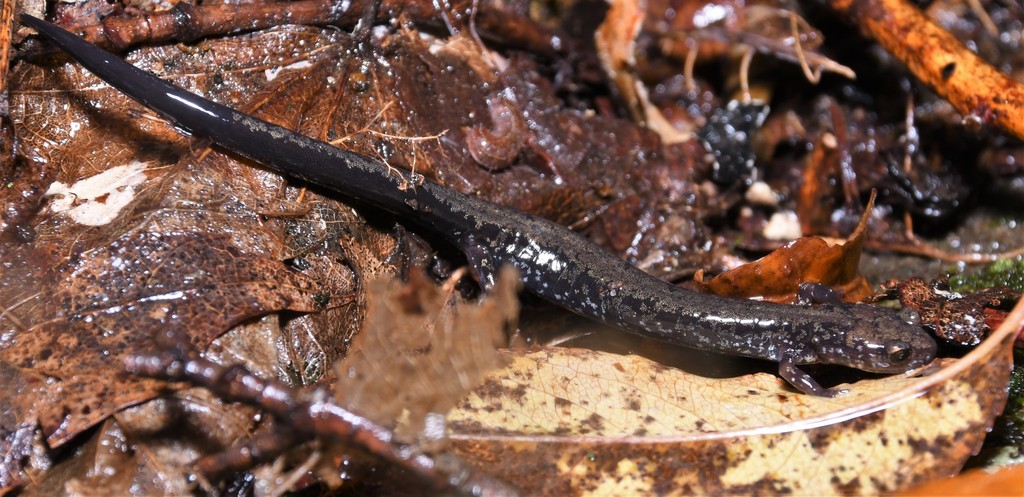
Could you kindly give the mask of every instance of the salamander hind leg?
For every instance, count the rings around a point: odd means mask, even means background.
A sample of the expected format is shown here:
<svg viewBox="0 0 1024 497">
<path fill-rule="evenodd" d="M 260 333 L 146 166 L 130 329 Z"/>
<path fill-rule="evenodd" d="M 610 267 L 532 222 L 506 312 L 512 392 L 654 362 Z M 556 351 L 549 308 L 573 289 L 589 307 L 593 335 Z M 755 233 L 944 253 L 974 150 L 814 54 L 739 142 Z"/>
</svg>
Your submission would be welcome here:
<svg viewBox="0 0 1024 497">
<path fill-rule="evenodd" d="M 807 373 L 798 368 L 792 357 L 787 356 L 782 358 L 779 363 L 779 375 L 798 390 L 806 394 L 811 395 L 831 398 L 848 392 L 844 389 L 829 389 L 823 387 Z"/>
</svg>

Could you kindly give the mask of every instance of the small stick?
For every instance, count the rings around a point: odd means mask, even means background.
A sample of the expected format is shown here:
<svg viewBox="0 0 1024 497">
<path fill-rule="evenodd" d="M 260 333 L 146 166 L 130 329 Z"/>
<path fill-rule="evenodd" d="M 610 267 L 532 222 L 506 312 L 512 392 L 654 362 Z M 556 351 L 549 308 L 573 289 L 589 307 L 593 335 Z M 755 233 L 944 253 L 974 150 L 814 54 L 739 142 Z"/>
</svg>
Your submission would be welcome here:
<svg viewBox="0 0 1024 497">
<path fill-rule="evenodd" d="M 211 5 L 180 2 L 168 10 L 135 16 L 111 16 L 94 25 L 65 26 L 91 43 L 115 51 L 123 51 L 132 46 L 170 42 L 192 42 L 201 38 L 262 29 L 289 24 L 316 25 L 355 26 L 371 9 L 376 23 L 390 22 L 394 16 L 404 15 L 419 26 L 430 27 L 439 23 L 438 15 L 442 14 L 430 0 L 298 0 L 293 2 Z M 515 46 L 545 57 L 553 57 L 567 47 L 561 47 L 562 37 L 526 17 L 509 12 L 494 4 L 488 3 L 482 6 L 474 20 L 482 32 L 483 37 L 502 46 Z M 467 5 L 466 0 L 457 1 L 454 8 L 461 9 Z"/>
</svg>

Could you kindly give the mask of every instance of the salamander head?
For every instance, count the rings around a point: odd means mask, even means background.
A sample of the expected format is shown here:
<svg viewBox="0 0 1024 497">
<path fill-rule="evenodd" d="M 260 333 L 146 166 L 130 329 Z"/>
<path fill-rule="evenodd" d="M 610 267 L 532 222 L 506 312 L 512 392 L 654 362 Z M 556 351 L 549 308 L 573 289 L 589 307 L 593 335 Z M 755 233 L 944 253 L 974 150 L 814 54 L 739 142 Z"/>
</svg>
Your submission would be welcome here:
<svg viewBox="0 0 1024 497">
<path fill-rule="evenodd" d="M 908 309 L 898 312 L 870 305 L 850 305 L 840 305 L 848 316 L 848 322 L 839 326 L 841 331 L 813 339 L 819 363 L 843 365 L 870 372 L 885 373 L 902 373 L 927 364 L 935 358 L 937 351 L 937 342 L 921 327 L 918 313 Z"/>
</svg>

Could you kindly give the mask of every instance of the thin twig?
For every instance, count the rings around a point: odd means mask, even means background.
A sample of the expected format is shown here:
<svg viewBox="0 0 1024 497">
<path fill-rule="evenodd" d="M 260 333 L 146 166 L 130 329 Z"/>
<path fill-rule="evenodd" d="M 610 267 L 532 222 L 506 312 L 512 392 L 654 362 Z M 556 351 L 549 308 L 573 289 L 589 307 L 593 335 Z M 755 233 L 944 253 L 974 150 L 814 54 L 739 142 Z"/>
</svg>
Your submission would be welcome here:
<svg viewBox="0 0 1024 497">
<path fill-rule="evenodd" d="M 982 5 L 980 0 L 967 0 L 967 4 L 976 16 L 979 22 L 991 36 L 999 36 L 998 28 Z"/>
<path fill-rule="evenodd" d="M 812 70 L 806 58 L 800 38 L 799 25 L 797 17 L 794 12 L 790 12 L 790 17 L 791 33 L 794 40 L 794 50 L 801 68 L 807 80 L 811 83 L 816 85 L 820 82 L 823 72 L 820 66 Z"/>
<path fill-rule="evenodd" d="M 741 94 L 741 101 L 745 104 L 749 104 L 752 99 L 750 92 L 749 81 L 749 69 L 755 52 L 754 48 L 747 46 L 744 52 L 740 64 L 739 75 Z"/>
<path fill-rule="evenodd" d="M 1015 258 L 1024 255 L 1024 247 L 997 254 L 987 254 L 974 252 L 961 254 L 949 252 L 925 243 L 916 238 L 906 243 L 893 243 L 874 240 L 865 240 L 865 248 L 869 250 L 876 250 L 886 252 L 892 252 L 923 257 L 946 262 L 976 264 L 996 262 L 995 261 Z"/>
<path fill-rule="evenodd" d="M 686 89 L 691 92 L 696 90 L 696 86 L 694 76 L 694 71 L 695 65 L 699 51 L 698 43 L 694 40 L 690 40 L 687 42 L 688 50 L 687 55 L 685 60 L 684 71 Z"/>
</svg>

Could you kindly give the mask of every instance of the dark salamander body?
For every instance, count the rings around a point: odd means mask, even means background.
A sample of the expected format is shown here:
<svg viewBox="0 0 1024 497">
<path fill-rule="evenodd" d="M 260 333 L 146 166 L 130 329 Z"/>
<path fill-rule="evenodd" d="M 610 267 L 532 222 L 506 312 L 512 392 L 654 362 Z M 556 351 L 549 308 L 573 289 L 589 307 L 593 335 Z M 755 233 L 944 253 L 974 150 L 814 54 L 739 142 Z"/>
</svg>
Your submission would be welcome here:
<svg viewBox="0 0 1024 497">
<path fill-rule="evenodd" d="M 898 373 L 925 365 L 935 357 L 936 343 L 917 323 L 913 316 L 867 305 L 848 304 L 797 306 L 738 300 L 689 291 L 656 278 L 628 264 L 567 228 L 512 209 L 501 207 L 389 168 L 377 160 L 312 139 L 205 99 L 147 73 L 61 29 L 25 14 L 21 21 L 40 32 L 105 81 L 174 122 L 177 126 L 259 163 L 280 174 L 294 177 L 376 206 L 441 235 L 464 251 L 484 287 L 490 285 L 498 267 L 507 264 L 518 268 L 527 291 L 584 316 L 650 338 L 695 348 L 780 362 L 780 375 L 801 391 L 817 395 L 832 395 L 836 391 L 824 389 L 795 365 L 811 363 L 838 364 L 873 372 Z"/>
</svg>

